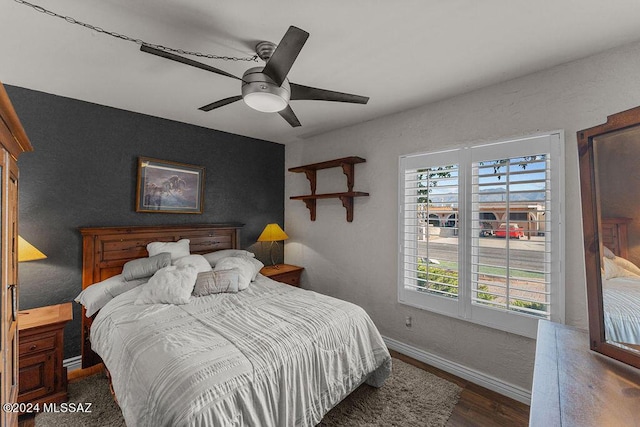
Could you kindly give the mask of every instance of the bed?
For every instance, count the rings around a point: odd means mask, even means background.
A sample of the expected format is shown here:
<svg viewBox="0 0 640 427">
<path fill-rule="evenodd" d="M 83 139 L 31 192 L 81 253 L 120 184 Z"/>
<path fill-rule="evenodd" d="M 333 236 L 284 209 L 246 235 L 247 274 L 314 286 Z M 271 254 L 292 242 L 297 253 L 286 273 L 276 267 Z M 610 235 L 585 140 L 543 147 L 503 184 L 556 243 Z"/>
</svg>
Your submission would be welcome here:
<svg viewBox="0 0 640 427">
<path fill-rule="evenodd" d="M 215 426 L 220 425 L 315 426 L 329 410 L 364 382 L 377 387 L 382 386 L 391 369 L 390 355 L 371 319 L 360 307 L 347 302 L 280 283 L 258 274 L 248 288 L 240 292 L 192 297 L 187 304 L 158 304 L 136 305 L 136 301 L 144 291 L 144 285 L 135 287 L 113 298 L 92 317 L 83 316 L 83 330 L 88 348 L 83 348 L 83 366 L 103 361 L 110 374 L 114 392 L 128 426 Z M 188 237 L 191 253 L 205 254 L 220 250 L 238 249 L 241 225 L 235 224 L 219 225 L 83 229 L 83 290 L 98 281 L 116 277 L 128 261 L 146 257 L 146 245 L 153 241 L 175 242 Z"/>
<path fill-rule="evenodd" d="M 629 277 L 617 277 L 603 280 L 603 295 L 605 334 L 607 340 L 636 346 L 640 346 L 640 277 L 633 278 Z"/>
<path fill-rule="evenodd" d="M 602 224 L 603 260 L 602 280 L 605 338 L 609 341 L 636 348 L 640 348 L 640 269 L 628 260 L 629 254 L 628 247 L 627 230 L 628 224 L 632 221 L 628 218 L 602 218 Z"/>
</svg>

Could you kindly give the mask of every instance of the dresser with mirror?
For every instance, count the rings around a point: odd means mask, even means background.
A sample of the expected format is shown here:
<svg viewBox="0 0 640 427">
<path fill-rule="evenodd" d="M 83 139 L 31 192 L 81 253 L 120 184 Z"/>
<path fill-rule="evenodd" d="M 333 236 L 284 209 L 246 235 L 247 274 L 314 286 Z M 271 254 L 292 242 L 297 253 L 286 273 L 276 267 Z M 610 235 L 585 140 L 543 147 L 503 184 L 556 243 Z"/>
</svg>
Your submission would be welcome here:
<svg viewBox="0 0 640 427">
<path fill-rule="evenodd" d="M 589 331 L 541 320 L 538 330 L 530 418 L 530 426 L 571 425 L 583 426 L 640 425 L 640 107 L 607 116 L 607 122 L 577 132 L 580 178 Z"/>
</svg>

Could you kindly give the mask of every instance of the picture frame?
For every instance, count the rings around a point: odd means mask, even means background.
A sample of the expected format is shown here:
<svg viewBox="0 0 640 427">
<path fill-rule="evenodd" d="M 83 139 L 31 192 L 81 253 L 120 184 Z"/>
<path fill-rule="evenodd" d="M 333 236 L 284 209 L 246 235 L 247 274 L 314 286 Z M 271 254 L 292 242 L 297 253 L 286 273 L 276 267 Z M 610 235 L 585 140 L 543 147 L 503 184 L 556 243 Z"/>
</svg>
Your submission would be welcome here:
<svg viewBox="0 0 640 427">
<path fill-rule="evenodd" d="M 204 185 L 205 171 L 204 167 L 145 157 L 138 157 L 138 164 L 136 194 L 136 212 L 202 214 L 204 209 Z"/>
</svg>

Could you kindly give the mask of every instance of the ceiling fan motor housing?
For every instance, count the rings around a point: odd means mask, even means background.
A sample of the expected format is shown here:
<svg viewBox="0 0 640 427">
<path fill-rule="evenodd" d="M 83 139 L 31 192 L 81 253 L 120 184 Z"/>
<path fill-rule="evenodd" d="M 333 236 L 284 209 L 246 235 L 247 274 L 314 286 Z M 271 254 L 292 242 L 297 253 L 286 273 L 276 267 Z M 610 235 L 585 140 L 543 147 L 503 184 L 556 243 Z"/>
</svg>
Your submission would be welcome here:
<svg viewBox="0 0 640 427">
<path fill-rule="evenodd" d="M 252 108 L 264 112 L 277 112 L 282 110 L 287 107 L 290 99 L 290 86 L 287 78 L 284 80 L 281 86 L 277 85 L 270 77 L 263 73 L 263 67 L 255 67 L 247 70 L 244 74 L 242 80 L 242 96 L 245 103 Z"/>
</svg>

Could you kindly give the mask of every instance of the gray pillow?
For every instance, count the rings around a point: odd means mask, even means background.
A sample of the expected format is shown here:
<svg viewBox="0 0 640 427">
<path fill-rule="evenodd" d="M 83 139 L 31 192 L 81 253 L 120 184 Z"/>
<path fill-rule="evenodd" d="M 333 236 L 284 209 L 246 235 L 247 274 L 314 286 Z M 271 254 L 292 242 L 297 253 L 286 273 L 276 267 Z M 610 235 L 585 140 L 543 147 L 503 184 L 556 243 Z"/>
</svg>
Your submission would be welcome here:
<svg viewBox="0 0 640 427">
<path fill-rule="evenodd" d="M 171 265 L 171 254 L 167 252 L 163 252 L 156 255 L 145 258 L 136 259 L 128 262 L 124 265 L 122 274 L 124 279 L 128 281 L 131 280 L 149 277 L 153 276 L 160 269 Z"/>
<path fill-rule="evenodd" d="M 115 297 L 146 282 L 146 280 L 141 279 L 128 281 L 124 280 L 123 275 L 120 274 L 94 284 L 86 288 L 76 297 L 75 301 L 82 304 L 85 308 L 86 317 L 90 317 L 97 312 Z"/>
<path fill-rule="evenodd" d="M 220 293 L 238 293 L 239 272 L 234 270 L 221 270 L 219 271 L 211 271 L 198 273 L 195 286 L 192 295 L 198 297 Z"/>
</svg>

